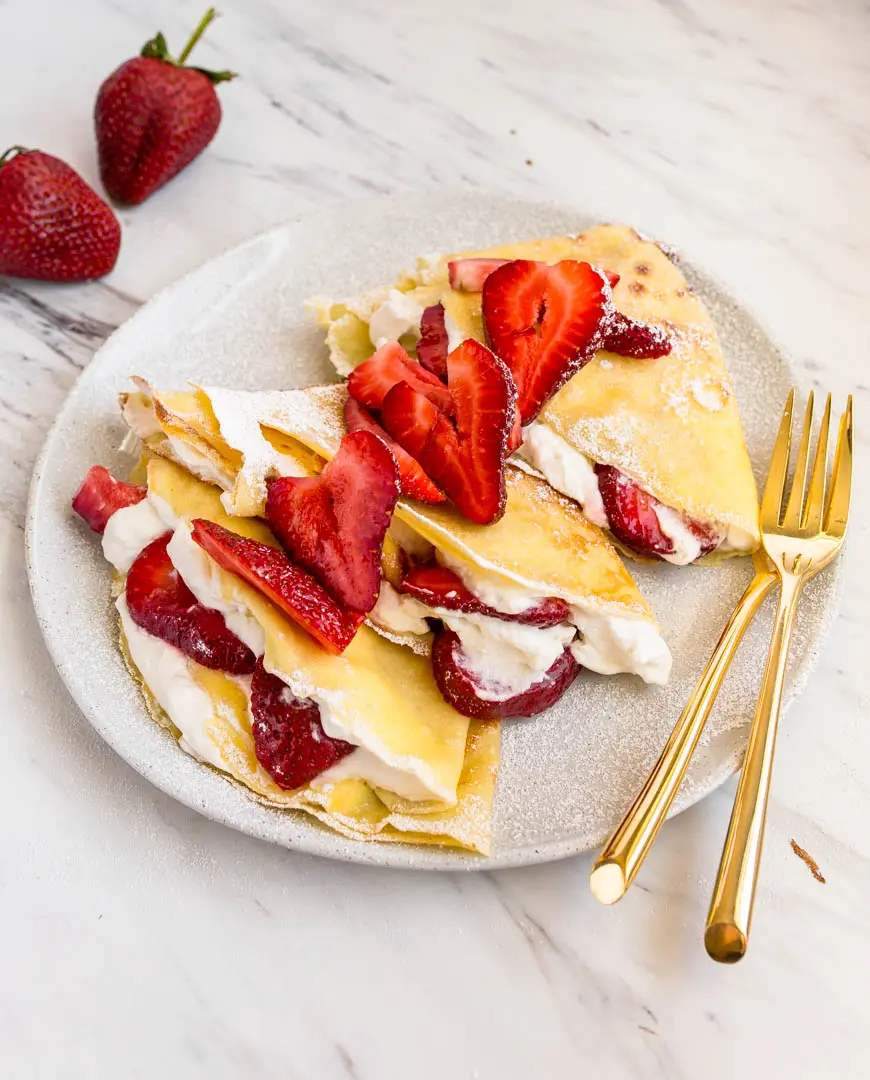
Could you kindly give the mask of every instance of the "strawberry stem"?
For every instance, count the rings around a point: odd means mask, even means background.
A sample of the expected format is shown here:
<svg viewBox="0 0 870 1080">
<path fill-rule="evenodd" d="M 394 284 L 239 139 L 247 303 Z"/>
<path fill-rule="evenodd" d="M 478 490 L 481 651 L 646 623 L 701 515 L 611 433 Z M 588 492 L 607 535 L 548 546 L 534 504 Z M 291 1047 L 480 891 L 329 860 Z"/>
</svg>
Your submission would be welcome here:
<svg viewBox="0 0 870 1080">
<path fill-rule="evenodd" d="M 183 66 L 185 62 L 195 46 L 203 35 L 206 29 L 216 16 L 216 11 L 213 7 L 208 9 L 193 33 L 182 52 L 179 56 L 177 62 L 179 66 Z"/>
<path fill-rule="evenodd" d="M 18 154 L 31 152 L 29 148 L 19 145 L 14 145 L 7 149 L 0 157 L 0 167 L 1 167 Z"/>
<path fill-rule="evenodd" d="M 177 67 L 184 67 L 186 61 L 212 21 L 217 17 L 216 9 L 212 7 L 207 10 L 177 60 L 169 54 L 167 43 L 163 34 L 159 33 L 144 46 L 140 55 L 144 57 L 160 60 Z M 199 67 L 194 67 L 191 69 L 199 72 L 209 79 L 213 85 L 235 78 L 235 73 L 228 71 L 215 72 Z"/>
</svg>

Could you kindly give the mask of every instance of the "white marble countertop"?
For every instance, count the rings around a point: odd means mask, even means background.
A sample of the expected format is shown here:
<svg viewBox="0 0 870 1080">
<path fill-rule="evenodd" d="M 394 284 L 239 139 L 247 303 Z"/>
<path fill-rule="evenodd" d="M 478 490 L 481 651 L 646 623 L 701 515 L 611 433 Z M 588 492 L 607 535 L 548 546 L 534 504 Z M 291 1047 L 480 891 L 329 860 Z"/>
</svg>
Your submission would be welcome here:
<svg viewBox="0 0 870 1080">
<path fill-rule="evenodd" d="M 866 201 L 870 156 L 870 8 L 859 1 L 714 3 L 701 0 L 442 0 L 438 5 L 384 0 L 226 0 L 198 60 L 242 73 L 222 90 L 224 125 L 203 158 L 141 208 L 121 213 L 125 240 L 118 268 L 106 281 L 85 288 L 0 282 L 0 614 L 0 709 L 5 737 L 0 762 L 0 917 L 3 927 L 0 1056 L 4 1078 L 285 1077 L 364 1080 L 600 1076 L 608 1078 L 865 1077 L 870 1044 L 866 981 L 870 963 L 870 727 L 866 649 L 870 595 L 859 560 L 867 550 L 867 484 L 860 485 L 843 608 L 818 669 L 782 733 L 751 954 L 737 969 L 715 967 L 702 951 L 702 927 L 734 788 L 732 783 L 667 827 L 631 895 L 614 910 L 597 907 L 587 890 L 588 858 L 518 871 L 457 875 L 389 873 L 294 856 L 211 823 L 160 794 L 103 745 L 68 699 L 40 640 L 25 581 L 22 532 L 28 478 L 40 444 L 69 386 L 107 334 L 164 283 L 249 234 L 313 207 L 379 192 L 471 183 L 561 199 L 636 224 L 682 248 L 754 307 L 814 385 L 856 394 L 860 470 L 869 435 L 870 225 Z M 97 182 L 90 110 L 99 81 L 160 27 L 178 48 L 205 5 L 199 0 L 6 0 L 0 4 L 4 143 L 23 143 L 56 153 Z M 827 881 L 820 885 L 789 847 L 792 837 L 816 858 Z"/>
</svg>

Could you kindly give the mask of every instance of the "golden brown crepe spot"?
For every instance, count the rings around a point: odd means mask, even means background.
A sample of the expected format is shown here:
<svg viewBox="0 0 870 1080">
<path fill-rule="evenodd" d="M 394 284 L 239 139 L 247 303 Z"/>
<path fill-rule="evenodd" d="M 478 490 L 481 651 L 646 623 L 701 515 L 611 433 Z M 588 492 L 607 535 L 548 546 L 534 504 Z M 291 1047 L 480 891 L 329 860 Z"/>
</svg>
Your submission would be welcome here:
<svg viewBox="0 0 870 1080">
<path fill-rule="evenodd" d="M 688 294 L 685 289 L 676 289 L 674 295 L 678 297 L 682 297 Z"/>
<path fill-rule="evenodd" d="M 647 275 L 651 273 L 651 267 L 645 263 L 641 262 L 635 265 L 635 271 L 641 275 Z"/>
<path fill-rule="evenodd" d="M 631 281 L 628 286 L 629 290 L 636 295 L 641 295 L 647 292 L 647 288 L 642 282 L 636 281 Z"/>
</svg>

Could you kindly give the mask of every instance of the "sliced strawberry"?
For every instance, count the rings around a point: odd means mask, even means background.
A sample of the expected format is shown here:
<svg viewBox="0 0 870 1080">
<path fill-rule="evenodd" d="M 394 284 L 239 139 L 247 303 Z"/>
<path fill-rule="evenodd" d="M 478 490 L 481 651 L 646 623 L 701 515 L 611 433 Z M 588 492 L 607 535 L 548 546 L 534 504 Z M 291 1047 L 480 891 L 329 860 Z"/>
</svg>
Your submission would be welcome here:
<svg viewBox="0 0 870 1080">
<path fill-rule="evenodd" d="M 495 270 L 504 265 L 511 260 L 491 258 L 467 258 L 448 262 L 449 282 L 452 289 L 471 293 L 481 293 L 486 278 Z M 607 277 L 612 289 L 618 284 L 620 277 L 618 273 L 598 268 Z M 547 265 L 542 262 L 538 265 Z"/>
<path fill-rule="evenodd" d="M 129 570 L 125 587 L 127 606 L 131 617 L 137 625 L 152 635 L 173 646 L 204 667 L 239 675 L 249 674 L 253 671 L 256 659 L 252 651 L 228 629 L 220 613 L 201 604 L 185 584 L 172 563 L 167 551 L 171 533 L 152 541 L 139 555 Z"/>
<path fill-rule="evenodd" d="M 362 614 L 348 610 L 341 605 L 315 580 L 305 571 L 292 563 L 282 551 L 232 532 L 213 522 L 203 519 L 192 521 L 192 537 L 221 568 L 239 577 L 256 589 L 284 613 L 300 625 L 331 653 L 341 653 L 352 640 L 364 618 Z"/>
<path fill-rule="evenodd" d="M 529 717 L 539 714 L 560 699 L 582 669 L 567 646 L 541 680 L 520 694 L 501 700 L 484 697 L 486 690 L 464 666 L 460 638 L 452 631 L 444 627 L 437 636 L 432 649 L 433 675 L 443 698 L 460 714 L 479 719 L 493 719 L 509 717 Z M 498 693 L 498 687 L 490 687 L 490 693 Z"/>
<path fill-rule="evenodd" d="M 449 285 L 452 289 L 472 293 L 480 293 L 486 278 L 495 270 L 504 265 L 509 260 L 494 258 L 465 258 L 448 262 Z"/>
<path fill-rule="evenodd" d="M 251 691 L 252 732 L 257 760 L 281 788 L 293 790 L 306 784 L 356 749 L 353 744 L 327 736 L 321 723 L 319 706 L 310 699 L 301 700 L 295 697 L 285 682 L 265 670 L 262 661 L 258 661 L 252 678 Z"/>
<path fill-rule="evenodd" d="M 455 404 L 455 425 L 426 397 L 402 381 L 385 396 L 381 417 L 383 425 L 402 447 L 419 462 L 427 474 L 447 495 L 465 517 L 478 524 L 488 524 L 503 516 L 506 501 L 505 466 L 508 439 L 515 412 L 515 393 L 510 376 L 503 363 L 479 342 L 469 338 L 448 356 L 448 385 Z"/>
<path fill-rule="evenodd" d="M 88 525 L 94 532 L 103 533 L 109 519 L 118 509 L 137 504 L 147 496 L 147 488 L 131 485 L 117 479 L 103 466 L 95 465 L 90 468 L 72 502 L 72 508 Z"/>
<path fill-rule="evenodd" d="M 378 424 L 367 410 L 352 398 L 347 398 L 344 410 L 344 417 L 349 433 L 361 430 L 369 431 L 383 441 L 394 455 L 398 466 L 400 491 L 403 495 L 430 504 L 445 502 L 446 497 L 425 473 L 419 463 L 388 435 L 386 431 Z"/>
<path fill-rule="evenodd" d="M 660 327 L 638 321 L 618 312 L 614 312 L 607 325 L 602 348 L 618 355 L 640 359 L 652 359 L 671 354 L 672 344 L 666 332 Z"/>
<path fill-rule="evenodd" d="M 663 505 L 632 480 L 614 467 L 599 464 L 595 467 L 601 495 L 610 529 L 622 544 L 640 554 L 655 557 L 660 557 L 674 553 L 674 541 L 663 533 L 656 512 L 656 507 Z M 699 556 L 708 553 L 718 545 L 720 537 L 699 523 L 687 520 L 687 525 L 698 539 L 701 545 Z"/>
<path fill-rule="evenodd" d="M 606 275 L 588 263 L 565 260 L 553 266 L 517 259 L 497 269 L 484 281 L 482 302 L 485 329 L 490 347 L 508 366 L 517 388 L 519 412 L 524 425 L 534 419 L 544 404 L 562 385 L 591 359 L 603 340 L 603 324 L 612 312 L 612 294 Z"/>
<path fill-rule="evenodd" d="M 399 382 L 404 381 L 432 401 L 437 408 L 449 416 L 453 414 L 453 402 L 451 394 L 438 377 L 411 358 L 398 342 L 387 342 L 370 357 L 351 372 L 348 378 L 348 391 L 350 396 L 369 409 L 379 410 L 388 391 Z"/>
<path fill-rule="evenodd" d="M 523 612 L 512 614 L 502 612 L 483 603 L 466 587 L 458 575 L 436 563 L 410 567 L 398 589 L 412 596 L 431 607 L 478 614 L 498 619 L 546 628 L 556 626 L 568 621 L 570 614 L 569 604 L 560 598 L 545 598 Z"/>
<path fill-rule="evenodd" d="M 440 380 L 446 383 L 447 373 L 446 363 L 449 350 L 448 337 L 445 322 L 445 312 L 443 304 L 439 303 L 423 309 L 420 325 L 420 337 L 417 343 L 417 359 L 422 366 Z"/>
<path fill-rule="evenodd" d="M 381 549 L 399 493 L 399 472 L 396 460 L 385 443 L 370 431 L 360 430 L 344 436 L 338 452 L 317 478 L 280 477 L 270 484 L 264 517 L 292 558 L 310 572 L 343 604 L 355 611 L 368 612 L 375 604 L 379 592 Z"/>
</svg>

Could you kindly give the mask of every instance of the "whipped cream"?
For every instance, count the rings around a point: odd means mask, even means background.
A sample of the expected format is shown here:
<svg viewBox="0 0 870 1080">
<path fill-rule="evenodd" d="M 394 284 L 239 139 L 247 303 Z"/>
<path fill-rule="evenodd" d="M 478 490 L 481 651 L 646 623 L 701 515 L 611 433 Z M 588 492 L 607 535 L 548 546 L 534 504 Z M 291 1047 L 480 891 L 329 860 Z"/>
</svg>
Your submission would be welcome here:
<svg viewBox="0 0 870 1080">
<path fill-rule="evenodd" d="M 378 348 L 388 341 L 397 341 L 405 334 L 411 331 L 419 333 L 421 317 L 424 309 L 412 295 L 392 288 L 389 292 L 386 300 L 375 309 L 369 320 L 369 334 L 373 345 Z"/>
<path fill-rule="evenodd" d="M 661 558 L 670 563 L 680 566 L 688 565 L 696 560 L 701 554 L 701 542 L 689 527 L 683 515 L 678 511 L 659 503 L 653 508 L 663 535 L 673 542 L 673 552 L 666 554 L 662 554 Z"/>
<path fill-rule="evenodd" d="M 412 559 L 422 562 L 428 561 L 432 556 L 435 550 L 433 545 L 415 530 L 404 522 L 398 516 L 394 515 L 391 520 L 389 528 L 389 534 L 395 541 Z"/>
<path fill-rule="evenodd" d="M 395 633 L 426 633 L 429 629 L 426 618 L 439 618 L 460 637 L 463 666 L 484 689 L 479 696 L 500 701 L 526 690 L 540 680 L 570 642 L 576 660 L 590 670 L 605 674 L 629 673 L 639 675 L 646 683 L 662 685 L 668 682 L 673 657 L 654 622 L 609 614 L 573 604 L 569 622 L 545 629 L 485 616 L 431 607 L 383 582 L 377 605 L 370 614 L 372 621 Z M 478 573 L 466 566 L 462 575 L 466 586 L 488 604 L 476 587 Z M 540 602 L 541 597 L 524 591 L 525 608 Z M 516 586 L 506 587 L 513 603 L 521 590 Z M 458 559 L 450 562 L 455 572 L 459 572 Z M 574 641 L 578 629 L 581 637 Z"/>
<path fill-rule="evenodd" d="M 672 656 L 656 625 L 651 621 L 610 615 L 574 605 L 572 609 L 572 618 L 581 635 L 571 646 L 574 657 L 581 665 L 593 671 L 607 675 L 628 672 L 639 675 L 647 684 L 663 685 L 667 683 L 673 663 Z"/>
<path fill-rule="evenodd" d="M 424 635 L 431 629 L 426 621 L 426 617 L 433 617 L 433 610 L 412 596 L 399 592 L 383 579 L 375 606 L 368 614 L 369 620 L 385 630 L 398 634 L 409 634 Z"/>
<path fill-rule="evenodd" d="M 562 624 L 547 629 L 485 616 L 435 609 L 437 616 L 458 635 L 460 642 L 460 663 L 474 678 L 479 696 L 489 700 L 506 700 L 524 692 L 542 679 L 576 635 L 574 625 Z"/>
<path fill-rule="evenodd" d="M 434 798 L 452 805 L 456 802 L 455 793 L 451 790 L 441 793 L 436 784 L 435 789 L 414 773 L 390 765 L 367 748 L 361 746 L 309 782 L 314 790 L 321 790 L 327 786 L 345 779 L 355 779 L 365 781 L 370 787 L 384 789 L 410 801 L 426 801 Z M 327 731 L 324 723 L 324 729 L 330 737 L 346 738 L 342 735 L 334 735 L 332 731 Z"/>
<path fill-rule="evenodd" d="M 542 473 L 552 487 L 578 502 L 589 520 L 603 528 L 608 528 L 608 521 L 598 484 L 593 462 L 585 455 L 575 449 L 548 425 L 538 421 L 534 421 L 523 430 L 524 441 L 516 452 L 518 456 Z"/>
<path fill-rule="evenodd" d="M 489 700 L 504 700 L 523 692 L 540 681 L 576 633 L 575 626 L 567 624 L 545 629 L 473 613 L 465 613 L 427 605 L 412 596 L 400 593 L 384 580 L 375 609 L 368 615 L 372 621 L 392 632 L 424 634 L 430 631 L 426 618 L 438 618 L 460 638 L 462 665 L 480 686 L 479 695 Z M 527 593 L 524 598 L 525 606 L 529 606 Z"/>
<path fill-rule="evenodd" d="M 130 616 L 125 596 L 121 595 L 116 603 L 130 656 L 152 695 L 181 734 L 180 744 L 183 749 L 199 760 L 221 769 L 226 769 L 219 747 L 209 735 L 209 730 L 215 721 L 213 705 L 209 694 L 197 684 L 190 670 L 187 658 L 177 649 L 139 627 Z"/>
<path fill-rule="evenodd" d="M 724 538 L 717 549 L 721 552 L 739 552 L 748 553 L 754 551 L 758 544 L 758 538 L 746 530 L 738 526 L 729 525 Z"/>
<path fill-rule="evenodd" d="M 193 539 L 188 523 L 181 523 L 174 533 L 167 547 L 167 554 L 181 578 L 200 603 L 221 613 L 228 628 L 258 657 L 265 652 L 265 634 L 259 622 L 251 616 L 246 606 L 224 596 L 220 587 L 219 570 L 215 563 Z"/>
<path fill-rule="evenodd" d="M 167 532 L 169 528 L 157 511 L 148 497 L 136 504 L 121 508 L 113 513 L 106 524 L 102 539 L 102 547 L 105 558 L 121 573 L 127 573 L 140 552 L 153 541 Z"/>
<path fill-rule="evenodd" d="M 541 598 L 523 586 L 506 580 L 498 575 L 483 570 L 445 552 L 438 550 L 435 554 L 438 562 L 458 575 L 465 586 L 486 605 L 506 614 L 519 614 L 534 606 Z"/>
</svg>

